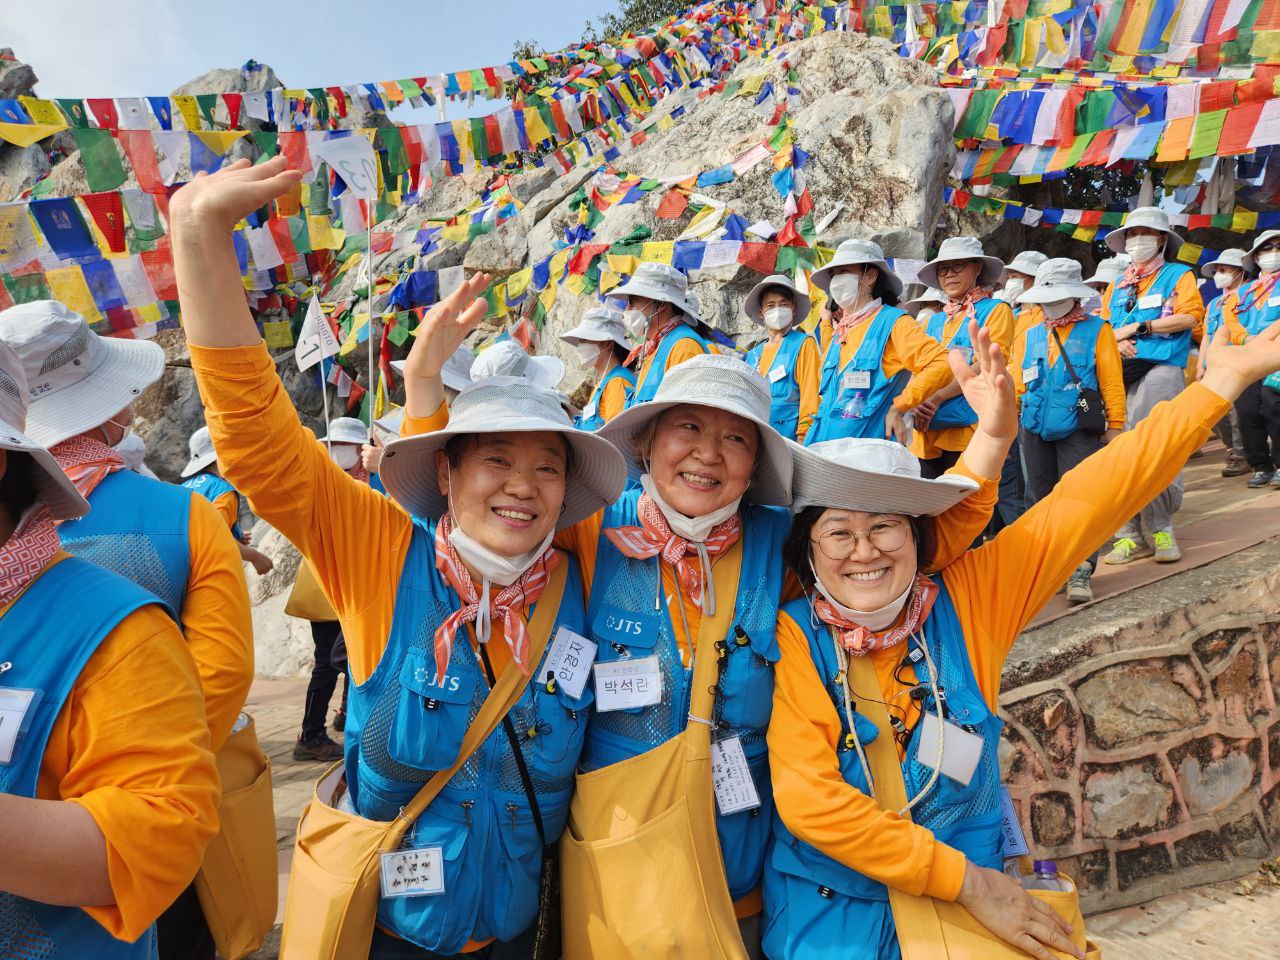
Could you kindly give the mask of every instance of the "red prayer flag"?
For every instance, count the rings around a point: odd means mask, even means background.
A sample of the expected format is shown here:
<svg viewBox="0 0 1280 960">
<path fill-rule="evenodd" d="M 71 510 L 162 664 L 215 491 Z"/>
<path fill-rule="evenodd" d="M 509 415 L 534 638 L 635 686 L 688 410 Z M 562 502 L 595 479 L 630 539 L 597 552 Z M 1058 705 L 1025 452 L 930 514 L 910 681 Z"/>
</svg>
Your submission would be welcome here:
<svg viewBox="0 0 1280 960">
<path fill-rule="evenodd" d="M 117 191 L 83 194 L 81 198 L 107 243 L 109 250 L 114 253 L 126 253 L 125 224 L 122 197 Z"/>
<path fill-rule="evenodd" d="M 1225 156 L 1250 152 L 1250 141 L 1260 116 L 1265 106 L 1264 102 L 1251 102 L 1228 110 L 1222 129 L 1217 150 L 1218 155 Z"/>
<path fill-rule="evenodd" d="M 144 269 L 159 300 L 178 300 L 178 294 L 166 235 L 162 240 L 166 241 L 162 246 L 158 245 L 156 250 L 141 252 Z"/>
<path fill-rule="evenodd" d="M 285 131 L 278 134 L 278 144 L 279 152 L 286 157 L 288 168 L 299 170 L 305 173 L 313 169 L 312 163 L 307 146 L 306 133 L 301 131 Z"/>
<path fill-rule="evenodd" d="M 777 258 L 778 245 L 773 243 L 755 242 L 743 242 L 740 247 L 738 258 L 739 263 L 759 273 L 766 274 L 773 273 Z"/>
<path fill-rule="evenodd" d="M 225 93 L 223 98 L 228 114 L 228 125 L 230 129 L 236 129 L 239 124 L 239 120 L 242 104 L 242 93 Z"/>
<path fill-rule="evenodd" d="M 662 219 L 678 219 L 685 211 L 688 205 L 688 194 L 682 187 L 674 187 L 668 192 L 659 205 L 655 213 L 656 217 Z"/>
<path fill-rule="evenodd" d="M 106 129 L 116 129 L 119 125 L 119 120 L 114 99 L 108 98 L 88 98 L 86 102 L 98 122 L 99 127 Z"/>
<path fill-rule="evenodd" d="M 116 135 L 128 158 L 135 177 L 142 190 L 153 195 L 165 195 L 166 187 L 161 176 L 155 154 L 153 137 L 151 131 L 141 130 L 119 130 Z"/>
<path fill-rule="evenodd" d="M 777 237 L 777 244 L 781 246 L 794 246 L 805 247 L 807 245 L 804 239 L 797 230 L 794 223 L 795 217 L 789 217 Z"/>
<path fill-rule="evenodd" d="M 1111 149 L 1116 136 L 1116 128 L 1109 128 L 1095 134 L 1078 162 L 1077 166 L 1106 166 L 1110 157 Z"/>
<path fill-rule="evenodd" d="M 281 256 L 285 262 L 291 264 L 298 260 L 299 256 L 291 236 L 288 220 L 279 218 L 270 218 L 267 224 Z"/>
<path fill-rule="evenodd" d="M 347 401 L 347 412 L 352 411 L 359 403 L 366 392 L 365 388 L 353 379 L 350 384 L 350 392 Z"/>
<path fill-rule="evenodd" d="M 337 114 L 339 118 L 344 118 L 348 116 L 347 97 L 341 87 L 334 86 L 324 88 L 326 92 L 333 97 Z"/>
</svg>

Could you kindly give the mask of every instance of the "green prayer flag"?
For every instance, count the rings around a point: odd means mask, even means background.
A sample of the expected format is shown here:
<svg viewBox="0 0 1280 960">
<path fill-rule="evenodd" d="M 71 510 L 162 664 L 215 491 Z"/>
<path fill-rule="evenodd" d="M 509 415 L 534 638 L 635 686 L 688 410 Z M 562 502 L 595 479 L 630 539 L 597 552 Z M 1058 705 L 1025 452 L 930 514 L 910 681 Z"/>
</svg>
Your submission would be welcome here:
<svg viewBox="0 0 1280 960">
<path fill-rule="evenodd" d="M 1002 90 L 978 90 L 973 93 L 961 117 L 954 134 L 956 139 L 980 139 L 984 138 L 992 114 L 1002 94 Z"/>
<path fill-rule="evenodd" d="M 492 154 L 486 133 L 484 117 L 476 117 L 469 120 L 472 136 L 472 147 L 477 160 L 483 161 L 489 158 Z"/>
<path fill-rule="evenodd" d="M 95 192 L 113 191 L 125 183 L 126 175 L 111 131 L 99 129 L 73 129 L 72 133 L 80 153 L 90 191 Z"/>
<path fill-rule="evenodd" d="M 80 99 L 58 99 L 56 101 L 72 127 L 84 129 L 89 127 L 89 120 L 84 101 Z"/>
<path fill-rule="evenodd" d="M 1065 167 L 1070 168 L 1075 167 L 1088 148 L 1095 136 L 1092 132 L 1076 136 L 1072 143 L 1065 162 Z"/>
<path fill-rule="evenodd" d="M 660 180 L 645 179 L 637 186 L 641 192 L 650 192 L 662 185 Z"/>
<path fill-rule="evenodd" d="M 727 83 L 721 94 L 722 99 L 729 99 L 735 96 L 744 82 L 740 80 L 734 80 Z"/>
<path fill-rule="evenodd" d="M 1077 112 L 1078 131 L 1084 133 L 1096 133 L 1107 129 L 1107 120 L 1116 99 L 1115 93 L 1110 89 L 1099 89 L 1089 91 L 1086 95 Z"/>
<path fill-rule="evenodd" d="M 52 299 L 51 292 L 46 284 L 42 272 L 17 276 L 7 274 L 3 274 L 3 282 L 10 297 L 15 305 Z"/>
<path fill-rule="evenodd" d="M 317 121 L 322 125 L 327 126 L 330 116 L 327 90 L 326 92 L 323 88 L 308 88 L 307 91 L 310 95 L 314 104 L 315 114 Z"/>
<path fill-rule="evenodd" d="M 291 239 L 298 254 L 305 254 L 313 252 L 310 242 L 308 229 L 305 215 L 299 215 L 288 218 Z"/>
<path fill-rule="evenodd" d="M 255 131 L 251 135 L 260 154 L 256 163 L 260 163 L 275 156 L 278 152 L 278 131 Z"/>
<path fill-rule="evenodd" d="M 1197 159 L 1216 154 L 1223 126 L 1226 118 L 1227 110 L 1222 109 L 1199 114 L 1195 123 L 1189 147 L 1188 159 Z"/>
<path fill-rule="evenodd" d="M 389 327 L 387 335 L 389 341 L 395 345 L 401 346 L 409 339 L 409 331 L 408 327 L 409 315 L 398 315 L 394 324 Z"/>
<path fill-rule="evenodd" d="M 195 97 L 199 109 L 207 125 L 211 129 L 215 127 L 214 111 L 218 102 L 218 94 L 200 94 Z"/>
<path fill-rule="evenodd" d="M 403 92 L 406 98 L 421 97 L 423 94 L 422 88 L 412 79 L 401 79 L 396 82 Z"/>
</svg>

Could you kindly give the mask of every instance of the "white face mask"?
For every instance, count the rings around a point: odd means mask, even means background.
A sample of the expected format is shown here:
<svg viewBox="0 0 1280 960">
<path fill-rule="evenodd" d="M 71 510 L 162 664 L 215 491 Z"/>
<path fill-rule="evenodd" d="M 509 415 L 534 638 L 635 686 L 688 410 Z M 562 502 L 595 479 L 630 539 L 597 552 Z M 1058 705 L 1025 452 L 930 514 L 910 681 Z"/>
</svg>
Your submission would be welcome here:
<svg viewBox="0 0 1280 960">
<path fill-rule="evenodd" d="M 575 349 L 579 363 L 584 366 L 589 367 L 593 367 L 597 360 L 601 351 L 602 345 L 596 342 L 586 341 L 575 344 Z"/>
<path fill-rule="evenodd" d="M 1026 290 L 1025 281 L 1020 278 L 1011 278 L 1004 286 L 1001 292 L 1000 298 L 1006 302 L 1011 304 L 1015 303 L 1018 296 Z"/>
<path fill-rule="evenodd" d="M 847 309 L 856 303 L 860 294 L 861 274 L 855 273 L 833 275 L 829 285 L 829 293 L 839 307 L 843 309 Z"/>
<path fill-rule="evenodd" d="M 1230 288 L 1235 281 L 1237 275 L 1232 271 L 1222 270 L 1224 271 L 1216 271 L 1213 276 L 1214 285 L 1221 290 L 1226 290 Z"/>
<path fill-rule="evenodd" d="M 1146 263 L 1156 256 L 1160 246 L 1161 238 L 1145 235 L 1138 236 L 1127 236 L 1125 242 L 1125 252 L 1136 264 Z"/>
<path fill-rule="evenodd" d="M 359 462 L 359 452 L 357 448 L 348 444 L 333 444 L 330 450 L 330 455 L 335 464 L 345 471 L 352 469 Z"/>
<path fill-rule="evenodd" d="M 1267 273 L 1272 273 L 1280 270 L 1280 252 L 1274 251 L 1270 251 L 1259 254 L 1255 259 L 1260 271 Z"/>
<path fill-rule="evenodd" d="M 1077 301 L 1073 299 L 1066 300 L 1042 304 L 1041 309 L 1045 316 L 1051 320 L 1057 320 L 1071 312 Z"/>
<path fill-rule="evenodd" d="M 937 311 L 934 307 L 927 306 L 920 309 L 916 315 L 917 322 L 922 326 L 926 325 L 927 323 Z"/>
<path fill-rule="evenodd" d="M 635 339 L 643 339 L 647 331 L 649 318 L 644 311 L 638 308 L 628 307 L 623 313 L 623 321 L 628 333 Z"/>
<path fill-rule="evenodd" d="M 672 531 L 679 536 L 691 542 L 703 543 L 715 526 L 727 520 L 738 512 L 741 497 L 710 514 L 694 518 L 687 517 L 667 504 L 659 492 L 650 474 L 645 473 L 640 480 L 643 489 L 656 503 L 666 519 Z"/>
<path fill-rule="evenodd" d="M 791 327 L 795 311 L 790 307 L 775 307 L 764 311 L 763 318 L 764 325 L 769 329 L 775 331 L 787 330 Z"/>
<path fill-rule="evenodd" d="M 871 611 L 860 611 L 842 604 L 832 596 L 823 583 L 810 557 L 810 566 L 814 574 L 815 588 L 835 609 L 843 617 L 873 632 L 878 632 L 889 628 L 897 619 L 909 598 L 914 581 L 910 583 L 901 595 L 881 608 Z"/>
<path fill-rule="evenodd" d="M 125 433 L 120 442 L 114 445 L 114 449 L 123 459 L 127 468 L 134 472 L 140 472 L 144 462 L 145 450 L 145 444 L 141 437 L 129 429 Z"/>
</svg>

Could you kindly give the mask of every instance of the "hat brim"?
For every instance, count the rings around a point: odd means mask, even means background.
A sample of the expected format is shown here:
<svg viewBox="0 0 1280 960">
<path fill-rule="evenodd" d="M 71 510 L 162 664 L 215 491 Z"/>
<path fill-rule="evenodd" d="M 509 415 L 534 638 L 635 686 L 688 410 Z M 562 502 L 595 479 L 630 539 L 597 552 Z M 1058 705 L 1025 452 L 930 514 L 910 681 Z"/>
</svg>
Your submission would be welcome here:
<svg viewBox="0 0 1280 960">
<path fill-rule="evenodd" d="M 788 278 L 770 277 L 754 286 L 745 300 L 743 309 L 746 316 L 758 325 L 763 326 L 761 303 L 764 293 L 771 288 L 787 290 L 795 302 L 794 320 L 797 324 L 809 316 L 812 305 L 811 298 L 798 290 Z"/>
<path fill-rule="evenodd" d="M 156 343 L 145 340 L 129 340 L 110 337 L 98 337 L 103 356 L 96 368 L 80 380 L 31 400 L 28 410 L 27 434 L 38 444 L 47 448 L 99 426 L 137 400 L 143 391 L 163 376 L 165 361 L 164 350 Z"/>
<path fill-rule="evenodd" d="M 211 452 L 191 457 L 181 472 L 180 477 L 184 479 L 194 475 L 212 464 L 216 461 L 216 450 Z"/>
<path fill-rule="evenodd" d="M 654 301 L 668 303 L 674 306 L 694 322 L 706 324 L 695 306 L 686 297 L 680 298 L 675 297 L 667 290 L 649 285 L 640 280 L 633 278 L 625 283 L 611 290 L 608 296 L 615 297 L 641 296 Z"/>
<path fill-rule="evenodd" d="M 937 273 L 937 267 L 944 263 L 977 259 L 983 261 L 983 268 L 976 285 L 990 288 L 999 282 L 1005 268 L 1003 261 L 995 257 L 983 255 L 979 257 L 971 256 L 959 256 L 934 259 L 925 264 L 919 271 L 917 277 L 918 281 L 930 287 L 941 289 Z"/>
<path fill-rule="evenodd" d="M 624 337 L 605 336 L 602 340 L 599 336 L 587 336 L 583 334 L 594 331 L 588 331 L 580 325 L 560 335 L 559 339 L 572 347 L 584 342 L 603 343 L 612 343 L 629 352 L 633 347 Z"/>
<path fill-rule="evenodd" d="M 445 387 L 459 392 L 472 382 L 469 376 L 464 376 L 451 366 L 448 360 L 442 369 L 440 375 L 442 383 Z M 394 371 L 402 376 L 406 360 L 393 360 L 390 365 Z"/>
<path fill-rule="evenodd" d="M 80 494 L 70 479 L 47 449 L 9 424 L 0 420 L 0 449 L 28 455 L 32 458 L 36 469 L 35 483 L 38 500 L 48 507 L 56 520 L 69 520 L 83 516 L 89 512 L 89 504 Z"/>
<path fill-rule="evenodd" d="M 1250 249 L 1242 258 L 1242 267 L 1247 274 L 1255 274 L 1258 270 L 1255 254 L 1263 244 L 1280 236 L 1280 230 L 1265 230 L 1259 235 Z"/>
<path fill-rule="evenodd" d="M 926 307 L 930 307 L 934 308 L 934 312 L 940 311 L 944 305 L 935 300 L 929 299 L 919 299 L 907 301 L 898 306 L 903 312 L 914 316 L 922 309 Z"/>
<path fill-rule="evenodd" d="M 626 466 L 614 445 L 594 433 L 555 425 L 541 419 L 515 417 L 494 426 L 493 433 L 555 432 L 564 436 L 573 454 L 574 470 L 567 478 L 563 510 L 556 524 L 558 530 L 573 526 L 614 502 L 621 493 L 626 475 Z M 386 445 L 379 472 L 380 480 L 387 491 L 410 515 L 437 519 L 448 510 L 447 498 L 438 488 L 436 456 L 453 437 L 478 433 L 473 429 L 446 429 L 393 440 Z"/>
<path fill-rule="evenodd" d="M 787 448 L 787 442 L 767 420 L 762 420 L 744 410 L 695 399 L 665 401 L 650 401 L 638 404 L 619 413 L 596 432 L 608 441 L 622 454 L 630 479 L 637 480 L 645 472 L 634 448 L 634 441 L 651 421 L 673 407 L 692 405 L 730 412 L 754 423 L 758 427 L 761 444 L 751 482 L 744 496 L 751 502 L 763 505 L 787 506 L 791 500 L 791 456 Z"/>
<path fill-rule="evenodd" d="M 794 465 L 792 514 L 797 514 L 809 506 L 816 506 L 852 510 L 869 513 L 914 516 L 938 516 L 979 489 L 977 481 L 958 475 L 945 475 L 935 480 L 878 473 L 836 463 L 798 444 L 789 443 Z"/>
<path fill-rule="evenodd" d="M 880 282 L 884 283 L 889 293 L 895 297 L 899 297 L 904 289 L 904 284 L 885 260 L 841 260 L 837 258 L 827 265 L 816 270 L 810 277 L 810 282 L 828 295 L 830 282 L 836 268 L 847 266 L 856 266 L 871 265 L 877 267 L 880 271 Z"/>
<path fill-rule="evenodd" d="M 1131 226 L 1123 226 L 1116 228 L 1107 234 L 1105 241 L 1106 245 L 1116 254 L 1125 254 L 1125 234 L 1130 229 L 1142 228 L 1155 230 L 1165 235 L 1167 239 L 1163 253 L 1166 260 L 1171 260 L 1173 255 L 1181 246 L 1183 242 L 1182 238 L 1171 229 L 1166 230 L 1158 227 L 1136 224 Z"/>
<path fill-rule="evenodd" d="M 1243 263 L 1232 263 L 1220 260 L 1215 260 L 1205 264 L 1201 267 L 1200 274 L 1204 279 L 1212 280 L 1213 275 L 1218 267 L 1223 267 L 1242 271 L 1246 271 Z"/>
<path fill-rule="evenodd" d="M 1082 300 L 1091 298 L 1096 295 L 1097 291 L 1082 282 L 1075 284 L 1066 284 L 1052 287 L 1032 286 L 1017 297 L 1017 304 L 1041 304 L 1052 303 L 1070 299 Z"/>
</svg>

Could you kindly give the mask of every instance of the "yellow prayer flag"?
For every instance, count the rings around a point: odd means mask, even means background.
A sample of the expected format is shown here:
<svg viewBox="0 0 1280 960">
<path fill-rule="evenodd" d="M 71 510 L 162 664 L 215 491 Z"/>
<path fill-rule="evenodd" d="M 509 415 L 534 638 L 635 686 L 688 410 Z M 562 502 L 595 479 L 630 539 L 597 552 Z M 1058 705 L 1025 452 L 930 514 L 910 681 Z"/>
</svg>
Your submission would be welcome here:
<svg viewBox="0 0 1280 960">
<path fill-rule="evenodd" d="M 21 147 L 27 147 L 66 128 L 65 122 L 60 126 L 40 124 L 0 123 L 0 139 Z"/>
<path fill-rule="evenodd" d="M 765 74 L 761 73 L 746 77 L 735 96 L 740 97 L 755 97 L 759 92 L 765 79 Z"/>
<path fill-rule="evenodd" d="M 674 241 L 651 241 L 642 244 L 640 259 L 645 262 L 654 262 L 671 264 L 674 253 Z"/>
<path fill-rule="evenodd" d="M 35 124 L 41 124 L 53 126 L 66 126 L 65 118 L 54 102 L 26 95 L 22 95 L 18 98 Z"/>
<path fill-rule="evenodd" d="M 1250 53 L 1253 59 L 1270 62 L 1274 62 L 1280 58 L 1280 30 L 1255 31 Z M 1280 86 L 1280 77 L 1275 81 Z"/>
<path fill-rule="evenodd" d="M 468 224 L 455 225 L 448 226 L 443 229 L 441 235 L 444 240 L 455 242 L 464 242 L 468 239 L 470 228 Z"/>
<path fill-rule="evenodd" d="M 1085 242 L 1092 242 L 1097 232 L 1097 226 L 1090 226 L 1078 225 L 1072 234 L 1073 238 Z"/>
<path fill-rule="evenodd" d="M 361 329 L 369 324 L 370 314 L 356 314 L 350 332 L 340 347 L 339 354 L 345 356 L 353 352 L 359 345 L 358 335 Z"/>
<path fill-rule="evenodd" d="M 293 346 L 293 339 L 291 333 L 291 325 L 289 321 L 266 321 L 263 325 L 264 341 L 269 348 L 287 348 Z"/>
<path fill-rule="evenodd" d="M 333 250 L 340 249 L 345 239 L 345 231 L 332 227 L 327 217 L 323 215 L 309 214 L 306 220 L 312 248 L 316 250 L 326 249 Z"/>
<path fill-rule="evenodd" d="M 555 283 L 551 283 L 539 294 L 539 300 L 546 311 L 550 311 L 556 302 L 558 288 Z"/>
<path fill-rule="evenodd" d="M 93 299 L 80 267 L 76 266 L 50 270 L 45 273 L 45 279 L 53 298 L 84 317 L 91 324 L 100 321 L 102 317 Z"/>
<path fill-rule="evenodd" d="M 607 293 L 622 282 L 622 278 L 620 275 L 607 270 L 601 272 L 599 283 L 599 290 L 601 294 Z"/>
<path fill-rule="evenodd" d="M 1180 261 L 1194 265 L 1198 262 L 1203 251 L 1203 247 L 1185 240 L 1177 253 L 1177 257 Z"/>
<path fill-rule="evenodd" d="M 606 258 L 609 270 L 619 274 L 632 275 L 636 272 L 638 261 L 636 256 L 608 254 Z"/>
<path fill-rule="evenodd" d="M 668 130 L 674 126 L 674 120 L 668 115 L 663 115 L 658 120 L 657 125 L 660 130 Z"/>
<path fill-rule="evenodd" d="M 1238 232 L 1248 232 L 1253 230 L 1257 227 L 1258 213 L 1255 211 L 1251 211 L 1243 209 L 1237 209 L 1233 215 L 1232 230 Z"/>
<path fill-rule="evenodd" d="M 142 321 L 148 323 L 157 323 L 166 318 L 161 316 L 161 311 L 160 304 L 154 302 L 140 305 L 133 305 L 131 307 Z"/>
<path fill-rule="evenodd" d="M 190 131 L 197 131 L 202 129 L 198 105 L 195 97 L 188 95 L 175 95 L 171 98 L 183 119 L 186 129 Z"/>
<path fill-rule="evenodd" d="M 225 155 L 235 141 L 246 136 L 248 131 L 239 130 L 235 131 L 198 131 L 194 134 L 204 142 L 206 146 L 220 156 Z"/>
<path fill-rule="evenodd" d="M 585 275 L 573 274 L 564 279 L 563 285 L 568 291 L 576 295 L 582 295 L 585 291 Z"/>
<path fill-rule="evenodd" d="M 507 294 L 510 299 L 516 299 L 523 295 L 528 288 L 532 278 L 532 268 L 524 268 L 508 277 L 507 284 Z"/>
<path fill-rule="evenodd" d="M 552 256 L 549 266 L 549 275 L 553 283 L 561 277 L 573 251 L 567 249 L 559 251 Z"/>
</svg>

